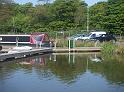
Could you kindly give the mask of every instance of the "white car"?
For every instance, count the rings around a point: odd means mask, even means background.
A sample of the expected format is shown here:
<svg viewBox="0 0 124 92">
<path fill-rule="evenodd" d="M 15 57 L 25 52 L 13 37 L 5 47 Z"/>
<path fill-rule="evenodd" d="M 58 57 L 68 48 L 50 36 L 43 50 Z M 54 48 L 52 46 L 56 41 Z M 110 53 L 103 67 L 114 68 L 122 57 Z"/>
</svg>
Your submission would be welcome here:
<svg viewBox="0 0 124 92">
<path fill-rule="evenodd" d="M 95 37 L 99 37 L 104 34 L 106 34 L 106 32 L 98 31 L 96 32 L 90 32 L 90 33 L 85 35 L 85 36 L 80 39 L 82 40 L 87 40 Z"/>
</svg>

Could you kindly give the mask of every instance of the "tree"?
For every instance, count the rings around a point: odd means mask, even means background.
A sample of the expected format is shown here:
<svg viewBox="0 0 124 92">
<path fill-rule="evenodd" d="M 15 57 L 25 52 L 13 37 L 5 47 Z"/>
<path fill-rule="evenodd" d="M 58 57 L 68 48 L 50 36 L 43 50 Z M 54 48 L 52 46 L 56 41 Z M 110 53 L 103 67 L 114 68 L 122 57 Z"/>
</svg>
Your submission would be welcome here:
<svg viewBox="0 0 124 92">
<path fill-rule="evenodd" d="M 24 33 L 28 31 L 26 30 L 25 29 L 29 26 L 31 18 L 30 16 L 27 16 L 23 14 L 19 14 L 17 15 L 12 17 L 10 20 L 9 24 L 10 24 L 12 29 L 9 31 L 13 32 L 11 31 L 18 32 L 24 32 Z"/>
<path fill-rule="evenodd" d="M 124 3 L 124 0 L 108 0 L 108 3 L 111 4 L 120 3 Z"/>
<path fill-rule="evenodd" d="M 12 11 L 13 7 L 12 1 L 13 2 L 12 0 L 0 0 L 0 19 L 1 23 L 2 23 L 8 19 L 8 17 L 9 19 L 12 14 L 13 10 Z"/>
<path fill-rule="evenodd" d="M 14 3 L 13 5 L 12 0 L 0 0 L 0 28 L 1 32 L 3 32 L 9 30 L 9 24 L 7 23 L 8 19 L 10 19 L 13 15 L 13 11 Z"/>
<path fill-rule="evenodd" d="M 12 0 L 0 0 L 0 4 L 10 4 L 15 2 Z"/>
<path fill-rule="evenodd" d="M 33 31 L 38 31 L 61 30 L 59 29 L 67 30 L 76 28 L 80 29 L 84 29 L 85 28 L 86 20 L 86 6 L 87 6 L 85 2 L 81 0 L 56 0 L 52 3 L 46 3 L 54 0 L 39 0 L 37 1 L 42 1 L 47 2 L 44 4 L 33 6 L 32 3 L 29 3 L 21 5 L 17 4 L 13 4 L 13 2 L 12 0 L 1 0 L 1 4 L 4 4 L 3 3 L 3 1 L 6 2 L 3 6 L 1 5 L 0 8 L 0 23 L 5 26 L 5 25 L 9 27 L 8 28 L 6 31 L 8 31 L 8 32 L 14 28 L 16 28 L 17 33 L 18 32 Z M 2 26 L 0 29 L 3 28 Z"/>
<path fill-rule="evenodd" d="M 93 29 L 102 29 L 108 32 L 114 33 L 117 34 L 123 34 L 124 32 L 124 22 L 123 24 L 124 18 L 124 1 L 122 0 L 108 0 L 108 2 L 104 2 L 98 3 L 94 5 L 91 7 L 90 8 L 90 28 Z"/>
<path fill-rule="evenodd" d="M 56 0 L 51 7 L 52 7 L 53 17 L 54 20 L 52 21 L 58 21 L 60 24 L 60 20 L 62 24 L 65 24 L 62 26 L 66 29 L 70 28 L 74 28 L 78 26 L 77 25 L 85 24 L 83 22 L 85 21 L 82 21 L 86 19 L 86 18 L 84 19 L 84 14 L 86 13 L 84 13 L 86 10 L 86 4 L 80 0 L 65 0 L 67 1 L 63 0 Z M 66 27 L 64 25 L 67 24 Z"/>
<path fill-rule="evenodd" d="M 103 23 L 103 18 L 105 15 L 105 10 L 106 10 L 108 5 L 107 2 L 100 2 L 90 7 L 90 15 L 89 13 L 90 17 L 90 29 L 93 30 L 104 30 Z"/>
<path fill-rule="evenodd" d="M 119 1 L 114 2 L 114 0 L 110 0 L 109 0 L 108 7 L 108 9 L 106 11 L 106 16 L 104 17 L 104 21 L 103 25 L 104 23 L 104 28 L 110 32 L 112 32 L 118 34 L 123 34 L 124 32 L 124 22 L 123 24 L 124 18 L 124 3 L 122 3 L 122 0 L 117 0 Z M 114 3 L 110 3 L 110 1 L 112 2 L 113 1 Z"/>
</svg>

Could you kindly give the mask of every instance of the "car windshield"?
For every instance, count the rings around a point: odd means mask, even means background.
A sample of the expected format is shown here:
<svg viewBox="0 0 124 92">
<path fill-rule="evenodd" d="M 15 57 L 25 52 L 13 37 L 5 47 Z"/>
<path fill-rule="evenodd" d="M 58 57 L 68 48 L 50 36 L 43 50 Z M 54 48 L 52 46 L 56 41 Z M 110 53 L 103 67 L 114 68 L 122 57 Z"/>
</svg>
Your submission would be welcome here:
<svg viewBox="0 0 124 92">
<path fill-rule="evenodd" d="M 90 33 L 88 34 L 86 34 L 85 37 L 88 37 L 92 34 Z"/>
</svg>

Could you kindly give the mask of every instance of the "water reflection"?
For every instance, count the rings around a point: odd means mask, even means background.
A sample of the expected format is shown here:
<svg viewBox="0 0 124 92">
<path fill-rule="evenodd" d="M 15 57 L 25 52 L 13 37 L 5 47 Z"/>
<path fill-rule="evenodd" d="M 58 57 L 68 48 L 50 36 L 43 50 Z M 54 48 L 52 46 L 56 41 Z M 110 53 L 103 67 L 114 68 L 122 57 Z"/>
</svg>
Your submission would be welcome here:
<svg viewBox="0 0 124 92">
<path fill-rule="evenodd" d="M 79 60 L 77 59 L 79 58 L 83 58 L 81 56 L 77 58 L 74 56 L 76 56 L 75 53 L 66 53 L 59 55 L 61 54 L 58 54 L 54 53 L 53 56 L 53 61 L 48 64 L 50 65 L 48 65 L 50 70 L 51 70 L 53 74 L 59 78 L 59 80 L 64 82 L 65 83 L 70 84 L 76 82 L 77 79 L 81 77 L 79 76 L 82 75 L 86 70 L 86 62 L 84 62 L 81 60 L 83 59 Z M 85 61 L 85 58 L 84 60 Z M 77 61 L 79 62 L 76 62 Z"/>
<path fill-rule="evenodd" d="M 105 79 L 108 83 L 113 85 L 114 84 L 124 86 L 124 71 L 123 73 L 124 67 L 124 60 L 123 62 L 124 57 L 118 56 L 102 55 L 98 53 L 85 54 L 73 53 L 62 53 L 56 54 L 58 53 L 52 53 L 54 54 L 42 55 L 31 57 L 21 59 L 13 60 L 12 62 L 0 63 L 0 81 L 7 80 L 8 78 L 11 79 L 11 78 L 21 74 L 23 76 L 27 77 L 31 76 L 37 78 L 37 80 L 51 80 L 55 79 L 62 82 L 64 84 L 70 85 L 75 84 L 83 77 L 86 75 L 88 76 L 94 74 L 92 75 L 98 76 L 98 75 L 102 76 L 99 78 Z"/>
<path fill-rule="evenodd" d="M 97 59 L 95 54 L 95 58 L 94 58 L 95 60 L 92 60 L 88 63 L 88 68 L 93 73 L 102 75 L 110 84 L 118 84 L 118 85 L 124 85 L 124 73 L 123 73 L 123 69 L 124 69 L 124 62 L 122 58 L 124 58 L 123 56 L 122 57 L 115 55 L 114 56 L 113 55 L 101 55 L 100 56 L 98 54 Z M 121 61 L 119 61 L 120 58 L 122 59 Z M 95 61 L 95 62 L 91 62 L 91 61 Z M 96 62 L 95 60 L 97 60 Z"/>
<path fill-rule="evenodd" d="M 19 61 L 16 63 L 23 65 L 38 65 L 45 66 L 45 60 L 44 56 L 39 57 L 38 55 L 38 57 L 34 57 L 25 59 L 22 60 L 24 61 Z"/>
<path fill-rule="evenodd" d="M 97 56 L 97 54 L 94 54 L 94 56 L 91 56 L 90 59 L 91 61 L 98 62 L 102 62 L 103 60 L 104 59 L 100 56 Z"/>
</svg>

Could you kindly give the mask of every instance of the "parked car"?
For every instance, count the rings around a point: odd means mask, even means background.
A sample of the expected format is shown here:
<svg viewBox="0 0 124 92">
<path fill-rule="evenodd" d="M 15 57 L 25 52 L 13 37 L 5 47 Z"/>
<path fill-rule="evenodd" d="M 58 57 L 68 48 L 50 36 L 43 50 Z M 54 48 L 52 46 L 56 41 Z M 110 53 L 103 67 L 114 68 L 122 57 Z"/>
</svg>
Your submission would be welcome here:
<svg viewBox="0 0 124 92">
<path fill-rule="evenodd" d="M 102 31 L 97 31 L 95 32 L 91 32 L 87 34 L 83 37 L 82 36 L 81 40 L 89 40 L 96 37 L 100 37 L 102 35 L 107 33 Z"/>
<path fill-rule="evenodd" d="M 112 34 L 103 34 L 99 37 L 95 37 L 90 39 L 92 40 L 102 42 L 107 41 L 111 41 L 116 42 L 117 41 L 116 37 Z"/>
</svg>

